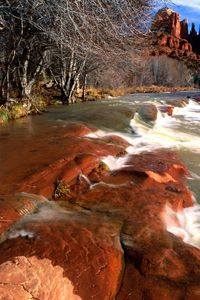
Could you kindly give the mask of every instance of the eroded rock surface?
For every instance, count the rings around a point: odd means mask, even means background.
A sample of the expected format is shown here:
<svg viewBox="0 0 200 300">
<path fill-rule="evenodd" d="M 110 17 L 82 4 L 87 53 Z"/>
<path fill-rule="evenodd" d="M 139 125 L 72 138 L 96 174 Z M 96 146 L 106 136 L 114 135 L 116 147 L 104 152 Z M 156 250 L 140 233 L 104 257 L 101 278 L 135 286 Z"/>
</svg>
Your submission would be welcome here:
<svg viewBox="0 0 200 300">
<path fill-rule="evenodd" d="M 100 219 L 94 214 L 92 215 L 86 212 L 67 211 L 45 207 L 40 208 L 40 212 L 18 224 L 7 235 L 7 239 L 1 244 L 0 251 L 0 282 L 1 294 L 10 299 L 13 287 L 18 287 L 20 299 L 33 299 L 27 297 L 31 296 L 35 299 L 99 299 L 113 299 L 119 288 L 123 267 L 123 252 L 119 240 L 119 233 L 120 225 L 115 222 L 110 223 L 105 218 Z M 15 299 L 19 299 L 16 294 Z"/>
<path fill-rule="evenodd" d="M 94 131 L 82 125 L 73 124 L 63 131 L 59 146 L 65 148 L 66 153 L 64 157 L 53 156 L 51 163 L 40 166 L 25 178 L 16 191 L 26 193 L 11 196 L 7 199 L 2 198 L 0 203 L 2 212 L 0 221 L 1 229 L 0 258 L 0 299 L 39 299 L 43 300 L 72 299 L 122 300 L 163 299 L 167 300 L 198 299 L 200 292 L 200 250 L 183 242 L 181 235 L 176 236 L 166 230 L 169 225 L 166 216 L 167 208 L 175 212 L 180 212 L 185 208 L 193 205 L 192 196 L 186 185 L 186 178 L 188 172 L 175 153 L 168 151 L 147 152 L 136 155 L 128 155 L 125 150 L 130 144 L 119 136 L 111 135 L 99 138 Z M 179 229 L 180 225 L 174 214 L 173 222 Z M 112 157 L 112 164 L 108 163 Z"/>
</svg>

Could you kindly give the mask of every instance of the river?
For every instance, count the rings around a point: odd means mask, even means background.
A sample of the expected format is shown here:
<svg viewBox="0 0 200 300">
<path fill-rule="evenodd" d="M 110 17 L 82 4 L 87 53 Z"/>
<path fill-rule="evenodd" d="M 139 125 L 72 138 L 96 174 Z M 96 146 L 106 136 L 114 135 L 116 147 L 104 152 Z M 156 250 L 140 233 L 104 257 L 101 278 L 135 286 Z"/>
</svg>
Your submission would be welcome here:
<svg viewBox="0 0 200 300">
<path fill-rule="evenodd" d="M 95 102 L 82 103 L 64 107 L 63 106 L 49 107 L 48 112 L 37 116 L 31 116 L 11 122 L 7 125 L 0 127 L 0 189 L 3 194 L 15 191 L 18 182 L 18 178 L 22 178 L 33 171 L 40 164 L 45 164 L 48 154 L 43 152 L 42 144 L 46 143 L 50 143 L 49 154 L 53 159 L 56 154 L 52 152 L 54 148 L 57 153 L 62 149 L 55 148 L 54 138 L 56 134 L 57 128 L 64 128 L 71 122 L 81 122 L 101 130 L 100 135 L 113 132 L 120 134 L 126 137 L 133 146 L 129 148 L 130 153 L 138 153 L 144 151 L 149 151 L 159 148 L 168 148 L 176 151 L 190 171 L 190 175 L 188 178 L 188 183 L 197 201 L 200 202 L 200 125 L 200 105 L 190 99 L 188 106 L 181 108 L 175 108 L 173 117 L 159 114 L 156 122 L 153 128 L 150 128 L 133 117 L 136 106 L 142 102 L 149 102 L 159 105 L 166 102 L 166 100 L 183 99 L 190 95 L 197 94 L 189 92 L 177 93 L 141 94 L 128 95 L 123 97 Z"/>
<path fill-rule="evenodd" d="M 176 101 L 184 99 L 192 92 L 183 93 L 137 94 L 94 102 L 89 102 L 66 106 L 51 106 L 46 113 L 17 120 L 0 127 L 0 284 L 0 299 L 68 299 L 81 300 L 170 299 L 199 299 L 200 291 L 200 162 L 200 104 L 190 98 L 184 107 L 175 106 L 172 116 L 162 112 L 169 100 Z M 136 110 L 146 102 L 154 104 L 159 110 L 155 122 L 144 122 Z M 184 182 L 187 174 L 187 182 L 192 194 Z M 189 169 L 187 173 L 184 164 Z"/>
</svg>

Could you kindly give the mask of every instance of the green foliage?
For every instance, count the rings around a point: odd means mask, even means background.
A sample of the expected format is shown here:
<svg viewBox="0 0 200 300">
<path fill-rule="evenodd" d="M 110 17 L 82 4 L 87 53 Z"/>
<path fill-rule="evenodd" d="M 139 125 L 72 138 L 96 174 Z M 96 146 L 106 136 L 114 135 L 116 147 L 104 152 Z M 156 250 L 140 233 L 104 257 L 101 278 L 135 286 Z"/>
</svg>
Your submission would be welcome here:
<svg viewBox="0 0 200 300">
<path fill-rule="evenodd" d="M 8 114 L 5 110 L 1 109 L 0 112 L 0 124 L 3 124 L 7 122 L 9 118 L 8 115 Z"/>
<path fill-rule="evenodd" d="M 55 193 L 54 191 L 54 196 L 55 198 L 59 198 L 63 196 L 69 196 L 71 191 L 70 192 L 70 188 L 69 185 L 65 183 L 65 182 L 61 180 L 57 180 L 56 184 Z"/>
</svg>

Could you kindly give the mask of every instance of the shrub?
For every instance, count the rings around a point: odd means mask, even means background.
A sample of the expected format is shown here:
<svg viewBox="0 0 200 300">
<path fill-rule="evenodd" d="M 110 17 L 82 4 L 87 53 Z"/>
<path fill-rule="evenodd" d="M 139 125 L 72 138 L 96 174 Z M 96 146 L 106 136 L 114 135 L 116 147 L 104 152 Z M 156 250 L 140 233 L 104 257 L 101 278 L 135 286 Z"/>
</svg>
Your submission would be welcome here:
<svg viewBox="0 0 200 300">
<path fill-rule="evenodd" d="M 2 110 L 0 110 L 0 124 L 3 124 L 7 122 L 9 118 L 8 115 L 8 113 L 6 111 Z"/>
<path fill-rule="evenodd" d="M 55 198 L 59 198 L 63 196 L 69 196 L 70 194 L 70 189 L 69 185 L 65 183 L 65 182 L 61 180 L 57 180 L 56 184 L 55 193 L 54 191 L 54 196 Z"/>
<path fill-rule="evenodd" d="M 26 106 L 23 105 L 25 104 L 17 103 L 19 104 L 15 104 L 11 107 L 10 112 L 10 118 L 13 119 L 17 119 L 22 117 L 27 116 L 27 115 L 29 112 Z"/>
<path fill-rule="evenodd" d="M 35 113 L 39 113 L 45 111 L 47 106 L 48 105 L 47 100 L 43 95 L 34 95 L 31 100 L 31 112 Z"/>
</svg>

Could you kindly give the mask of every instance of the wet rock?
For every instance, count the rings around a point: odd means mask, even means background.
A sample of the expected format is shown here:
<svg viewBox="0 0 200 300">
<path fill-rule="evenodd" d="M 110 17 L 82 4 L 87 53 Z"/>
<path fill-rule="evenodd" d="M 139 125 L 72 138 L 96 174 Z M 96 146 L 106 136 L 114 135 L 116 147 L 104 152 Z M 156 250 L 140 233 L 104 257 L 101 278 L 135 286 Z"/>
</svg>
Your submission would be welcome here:
<svg viewBox="0 0 200 300">
<path fill-rule="evenodd" d="M 22 217 L 31 213 L 36 209 L 39 204 L 45 202 L 46 200 L 44 197 L 40 196 L 23 193 L 22 194 L 12 195 L 2 195 L 0 199 L 0 212 L 1 210 L 0 219 L 0 235 L 20 220 Z"/>
<path fill-rule="evenodd" d="M 188 104 L 188 100 L 186 99 L 177 99 L 175 100 L 169 100 L 165 101 L 168 102 L 166 103 L 175 107 L 184 107 Z"/>
<path fill-rule="evenodd" d="M 63 133 L 64 135 L 64 141 L 58 145 L 61 147 L 65 147 L 65 157 L 58 159 L 44 167 L 40 167 L 37 171 L 30 175 L 23 182 L 18 190 L 20 192 L 25 192 L 43 195 L 48 198 L 53 197 L 57 180 L 63 181 L 66 185 L 74 183 L 78 180 L 80 174 L 88 175 L 93 169 L 97 168 L 100 163 L 101 157 L 109 155 L 122 155 L 125 151 L 125 149 L 128 145 L 128 143 L 120 137 L 116 136 L 110 136 L 100 139 L 92 139 L 84 135 L 92 132 L 91 130 L 82 125 L 73 124 L 68 126 Z"/>
<path fill-rule="evenodd" d="M 115 144 L 119 146 L 120 145 L 125 148 L 129 146 L 128 142 L 121 137 L 116 135 L 110 135 L 103 137 L 102 140 L 107 143 Z"/>
<path fill-rule="evenodd" d="M 9 234 L 6 240 L 0 246 L 0 287 L 1 295 L 10 299 L 16 290 L 15 300 L 19 296 L 21 300 L 28 299 L 54 300 L 61 299 L 85 300 L 94 299 L 101 300 L 114 298 L 118 290 L 123 269 L 123 251 L 120 244 L 119 237 L 120 224 L 114 222 L 110 222 L 105 218 L 101 219 L 95 214 L 91 215 L 86 212 L 80 212 L 59 210 L 55 213 L 44 206 L 38 216 L 37 214 L 16 226 L 10 234 L 14 231 L 18 232 L 18 237 L 11 239 Z M 32 237 L 24 237 L 20 236 L 20 231 L 32 233 Z"/>
<path fill-rule="evenodd" d="M 163 106 L 159 106 L 159 110 L 163 113 L 166 113 L 170 116 L 174 115 L 173 114 L 174 106 L 170 105 L 161 105 Z"/>
<path fill-rule="evenodd" d="M 170 191 L 174 193 L 181 193 L 181 189 L 180 189 L 175 186 L 171 184 L 172 185 L 168 185 L 166 188 L 166 190 Z"/>
<path fill-rule="evenodd" d="M 194 97 L 194 100 L 198 103 L 200 103 L 200 96 L 196 96 L 198 97 Z"/>
<path fill-rule="evenodd" d="M 116 300 L 131 299 L 129 300 L 138 299 L 149 299 L 156 300 L 159 298 L 168 300 L 173 299 L 177 300 L 184 298 L 192 299 L 192 295 L 196 299 L 198 299 L 199 291 L 199 287 L 195 283 L 200 280 L 199 265 L 200 251 L 192 247 L 187 245 L 180 240 L 169 235 L 167 238 L 169 242 L 167 247 L 163 250 L 163 244 L 160 244 L 161 247 L 159 252 L 159 244 L 158 239 L 153 247 L 150 243 L 148 250 L 141 248 L 139 250 L 132 245 L 132 254 L 130 248 L 130 242 L 128 251 L 125 244 L 126 266 L 125 271 L 121 287 Z M 188 264 L 188 255 L 190 255 L 191 262 Z M 192 273 L 192 265 L 196 269 Z"/>
<path fill-rule="evenodd" d="M 200 250 L 183 242 L 184 236 L 175 236 L 167 231 L 170 225 L 167 218 L 167 206 L 173 211 L 174 224 L 180 226 L 175 214 L 193 204 L 192 195 L 186 185 L 187 170 L 173 151 L 164 151 L 146 152 L 136 155 L 123 155 L 128 144 L 121 137 L 111 136 L 100 138 L 85 137 L 85 133 L 91 130 L 71 124 L 71 129 L 63 130 L 65 137 L 61 144 L 65 149 L 64 156 L 53 158 L 52 162 L 32 172 L 20 187 L 20 191 L 33 192 L 50 197 L 51 201 L 25 194 L 26 198 L 16 204 L 9 202 L 3 205 L 1 210 L 4 222 L 7 219 L 11 221 L 1 228 L 0 261 L 0 294 L 5 298 L 17 297 L 22 300 L 34 298 L 44 300 L 56 299 L 109 300 L 114 299 L 121 300 L 128 299 L 132 300 L 153 299 L 178 300 L 184 298 L 191 300 L 198 299 L 199 292 L 198 283 L 200 279 Z M 112 155 L 115 166 L 109 169 L 109 165 L 102 161 L 103 157 Z M 73 136 L 72 127 L 79 136 Z"/>
<path fill-rule="evenodd" d="M 64 130 L 63 128 L 64 137 L 71 137 L 69 136 L 79 137 L 84 136 L 91 133 L 95 132 L 97 130 L 89 128 L 83 124 L 79 123 L 70 123 Z"/>
<path fill-rule="evenodd" d="M 153 104 L 145 104 L 141 106 L 137 109 L 137 111 L 138 113 L 142 120 L 143 119 L 145 121 L 155 121 L 157 118 L 157 114 L 158 112 L 156 106 Z"/>
<path fill-rule="evenodd" d="M 149 173 L 149 177 L 154 174 L 163 175 L 168 174 L 172 176 L 173 177 L 172 181 L 177 180 L 184 180 L 183 179 L 188 173 L 187 169 L 186 168 L 177 157 L 176 153 L 175 153 L 171 151 L 156 151 L 152 152 L 145 152 L 141 154 L 135 155 L 129 155 L 123 168 L 124 168 L 128 171 L 144 172 L 144 173 L 148 174 L 147 172 L 152 172 L 150 173 Z"/>
<path fill-rule="evenodd" d="M 176 286 L 165 283 L 165 280 L 160 279 L 156 277 L 153 279 L 146 277 L 144 278 L 137 269 L 134 261 L 127 259 L 126 267 L 122 284 L 121 288 L 117 296 L 116 300 L 122 300 L 126 299 L 131 300 L 139 300 L 146 299 L 146 300 L 150 299 L 155 300 L 160 299 L 169 300 L 173 299 L 178 300 L 184 295 L 184 292 Z"/>
</svg>

